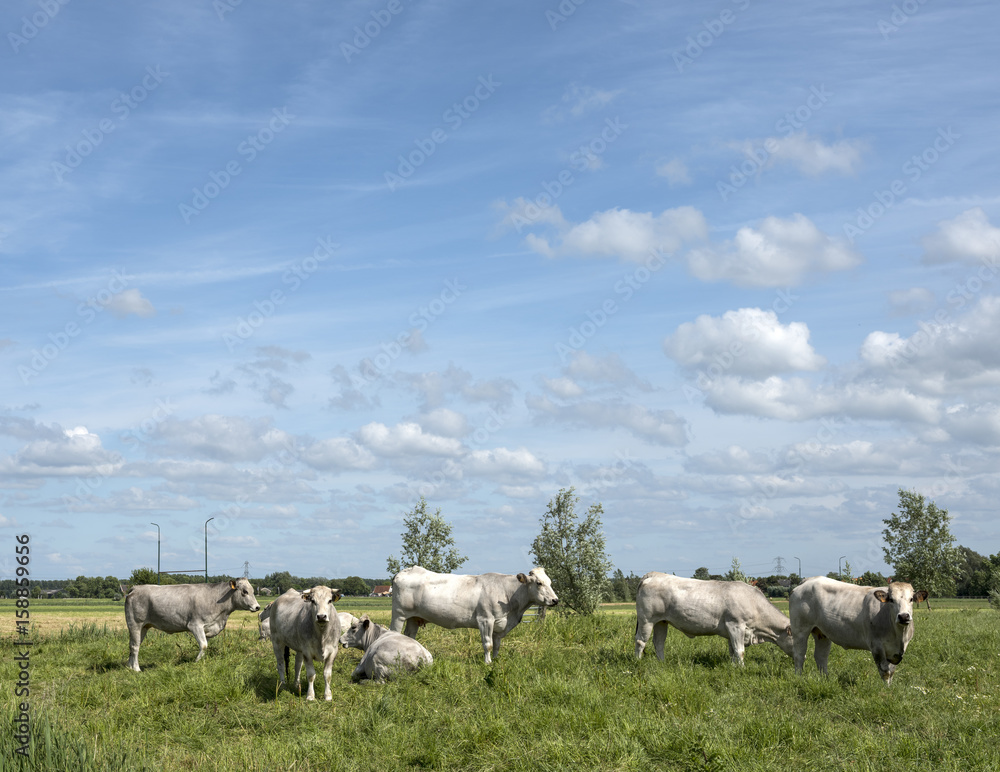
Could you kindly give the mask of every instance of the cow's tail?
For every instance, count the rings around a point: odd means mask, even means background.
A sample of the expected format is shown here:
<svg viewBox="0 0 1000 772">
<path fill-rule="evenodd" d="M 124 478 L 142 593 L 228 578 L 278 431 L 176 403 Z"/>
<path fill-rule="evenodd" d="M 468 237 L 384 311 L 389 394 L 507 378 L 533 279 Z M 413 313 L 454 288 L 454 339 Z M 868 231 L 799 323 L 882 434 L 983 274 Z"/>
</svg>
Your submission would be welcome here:
<svg viewBox="0 0 1000 772">
<path fill-rule="evenodd" d="M 285 646 L 283 660 L 284 658 L 284 669 L 286 680 L 288 679 L 289 675 L 290 653 L 290 648 L 287 646 Z"/>
</svg>

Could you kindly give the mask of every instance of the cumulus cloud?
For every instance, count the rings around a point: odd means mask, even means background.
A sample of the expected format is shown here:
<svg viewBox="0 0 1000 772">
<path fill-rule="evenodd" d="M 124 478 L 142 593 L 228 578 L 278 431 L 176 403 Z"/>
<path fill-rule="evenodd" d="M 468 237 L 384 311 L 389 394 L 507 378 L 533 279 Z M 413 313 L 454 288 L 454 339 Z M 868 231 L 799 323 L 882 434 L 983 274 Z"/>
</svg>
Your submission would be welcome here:
<svg viewBox="0 0 1000 772">
<path fill-rule="evenodd" d="M 119 454 L 104 449 L 99 436 L 80 426 L 63 432 L 61 436 L 32 440 L 13 455 L 0 459 L 0 477 L 40 477 L 83 476 L 95 473 L 105 477 L 115 474 L 122 468 L 123 460 Z"/>
<path fill-rule="evenodd" d="M 507 477 L 541 478 L 547 473 L 546 464 L 525 448 L 514 450 L 500 447 L 490 450 L 477 450 L 470 452 L 464 460 L 462 466 L 464 471 L 469 474 L 493 479 Z"/>
<path fill-rule="evenodd" d="M 727 281 L 740 286 L 759 287 L 783 287 L 800 284 L 809 274 L 845 270 L 860 264 L 862 257 L 846 243 L 822 232 L 806 216 L 797 213 L 790 218 L 767 217 L 758 228 L 742 227 L 733 240 L 725 243 L 692 250 L 685 256 L 689 269 L 694 276 L 705 281 Z"/>
<path fill-rule="evenodd" d="M 807 132 L 803 131 L 780 137 L 770 137 L 763 141 L 763 148 L 768 154 L 768 164 L 787 163 L 795 167 L 805 175 L 816 176 L 830 171 L 845 175 L 853 175 L 861 165 L 863 155 L 867 148 L 867 143 L 861 140 L 847 139 L 828 144 L 819 139 L 809 136 Z M 760 145 L 748 141 L 740 147 L 749 158 L 754 158 L 753 153 Z"/>
<path fill-rule="evenodd" d="M 975 207 L 964 212 L 952 219 L 939 222 L 937 231 L 924 237 L 921 241 L 924 251 L 923 261 L 930 264 L 939 263 L 958 262 L 975 264 L 985 260 L 995 267 L 1000 259 L 1000 228 L 991 225 L 983 208 Z"/>
<path fill-rule="evenodd" d="M 708 226 L 703 214 L 693 207 L 686 206 L 663 211 L 660 215 L 617 208 L 595 213 L 588 221 L 573 225 L 566 224 L 560 230 L 559 237 L 554 240 L 531 233 L 526 238 L 526 245 L 544 256 L 615 257 L 628 261 L 641 262 L 648 260 L 651 254 L 674 253 L 687 244 L 708 239 Z"/>
<path fill-rule="evenodd" d="M 124 318 L 130 314 L 134 314 L 140 317 L 150 317 L 156 314 L 156 310 L 151 302 L 137 289 L 130 288 L 113 295 L 106 307 L 118 318 Z"/>
<path fill-rule="evenodd" d="M 774 311 L 764 311 L 758 308 L 744 308 L 734 311 L 727 311 L 722 317 L 700 316 L 693 322 L 684 323 L 665 339 L 663 345 L 665 353 L 685 369 L 702 370 L 714 364 L 723 372 L 760 378 L 779 373 L 795 371 L 817 371 L 825 365 L 826 360 L 817 354 L 809 343 L 810 332 L 806 324 L 796 321 L 783 326 Z"/>
<path fill-rule="evenodd" d="M 259 461 L 270 453 L 276 453 L 294 446 L 294 438 L 285 432 L 274 428 L 272 420 L 264 418 L 251 419 L 213 414 L 207 414 L 197 418 L 184 420 L 171 417 L 159 423 L 148 433 L 150 450 L 156 454 L 201 458 L 226 462 L 245 461 Z"/>
<path fill-rule="evenodd" d="M 376 455 L 386 457 L 396 457 L 410 454 L 455 457 L 462 454 L 462 445 L 457 439 L 425 433 L 419 424 L 412 422 L 400 423 L 393 427 L 377 422 L 372 422 L 362 427 L 357 433 L 358 442 Z"/>
<path fill-rule="evenodd" d="M 565 368 L 565 374 L 573 379 L 587 381 L 597 384 L 605 384 L 621 387 L 633 386 L 646 391 L 652 388 L 648 383 L 640 379 L 625 363 L 617 353 L 613 353 L 600 357 L 596 357 L 582 349 L 574 352 L 568 364 Z"/>
<path fill-rule="evenodd" d="M 326 472 L 348 470 L 362 470 L 371 469 L 376 466 L 376 457 L 371 451 L 354 440 L 349 438 L 330 438 L 314 442 L 302 450 L 299 457 L 302 462 L 314 469 Z"/>
<path fill-rule="evenodd" d="M 498 410 L 507 408 L 512 404 L 513 394 L 517 387 L 513 381 L 504 378 L 482 381 L 475 381 L 470 373 L 449 363 L 448 368 L 443 372 L 406 373 L 400 372 L 394 374 L 394 382 L 414 390 L 422 399 L 424 412 L 429 412 L 443 405 L 448 395 L 456 394 L 473 403 L 486 403 Z"/>
<path fill-rule="evenodd" d="M 469 423 L 465 416 L 458 412 L 447 408 L 439 408 L 421 415 L 418 420 L 421 426 L 433 433 L 444 437 L 457 438 L 464 436 L 469 433 Z"/>
</svg>

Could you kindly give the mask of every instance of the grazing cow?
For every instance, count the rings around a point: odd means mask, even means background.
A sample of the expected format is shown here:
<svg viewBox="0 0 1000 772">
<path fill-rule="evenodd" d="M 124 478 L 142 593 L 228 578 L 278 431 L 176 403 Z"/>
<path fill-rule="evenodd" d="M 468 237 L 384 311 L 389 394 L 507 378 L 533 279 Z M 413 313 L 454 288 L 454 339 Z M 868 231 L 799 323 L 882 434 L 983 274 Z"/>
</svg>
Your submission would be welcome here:
<svg viewBox="0 0 1000 772">
<path fill-rule="evenodd" d="M 502 639 L 520 622 L 525 611 L 531 606 L 556 606 L 558 599 L 543 568 L 537 566 L 527 574 L 512 575 L 496 573 L 476 575 L 458 575 L 435 573 L 415 565 L 396 574 L 392 583 L 392 615 L 390 629 L 415 639 L 419 625 L 430 622 L 449 629 L 461 627 L 479 629 L 487 665 L 492 661 L 491 653 L 498 656 Z"/>
<path fill-rule="evenodd" d="M 730 656 L 734 664 L 744 665 L 744 647 L 770 641 L 792 656 L 792 637 L 788 618 L 777 609 L 758 588 L 740 581 L 724 581 L 689 579 L 654 571 L 646 574 L 641 578 L 636 597 L 637 622 L 635 637 L 635 656 L 640 659 L 652 632 L 656 656 L 663 662 L 665 640 L 671 624 L 689 637 L 708 635 L 718 635 L 728 639 Z"/>
<path fill-rule="evenodd" d="M 367 614 L 359 619 L 355 619 L 342 635 L 339 642 L 344 646 L 360 649 L 365 653 L 352 675 L 352 680 L 357 681 L 367 678 L 381 682 L 403 671 L 414 671 L 425 664 L 432 664 L 433 660 L 432 655 L 417 641 L 371 621 Z"/>
<path fill-rule="evenodd" d="M 324 700 L 332 700 L 331 677 L 333 663 L 339 649 L 340 623 L 334 604 L 340 597 L 339 591 L 323 586 L 318 586 L 300 593 L 286 592 L 272 603 L 269 617 L 272 647 L 276 658 L 280 685 L 284 685 L 289 649 L 296 651 L 295 680 L 299 685 L 303 658 L 306 664 L 308 682 L 307 701 L 315 700 L 314 684 L 316 673 L 313 660 L 323 661 L 325 683 Z"/>
<path fill-rule="evenodd" d="M 796 672 L 802 673 L 810 634 L 815 637 L 814 657 L 820 672 L 827 674 L 828 659 L 832 642 L 846 649 L 869 650 L 887 687 L 914 634 L 913 605 L 927 600 L 927 591 L 915 591 L 908 582 L 891 582 L 884 588 L 860 586 L 823 577 L 812 577 L 796 587 L 790 595 L 789 605 L 794 644 L 793 658 Z"/>
<path fill-rule="evenodd" d="M 127 667 L 139 673 L 138 650 L 148 630 L 154 628 L 170 633 L 190 632 L 199 644 L 198 662 L 204 655 L 208 640 L 224 631 L 230 614 L 237 610 L 258 611 L 260 607 L 255 598 L 252 586 L 245 578 L 233 581 L 209 584 L 137 585 L 126 596 L 124 604 L 125 616 L 130 638 L 130 654 Z"/>
</svg>

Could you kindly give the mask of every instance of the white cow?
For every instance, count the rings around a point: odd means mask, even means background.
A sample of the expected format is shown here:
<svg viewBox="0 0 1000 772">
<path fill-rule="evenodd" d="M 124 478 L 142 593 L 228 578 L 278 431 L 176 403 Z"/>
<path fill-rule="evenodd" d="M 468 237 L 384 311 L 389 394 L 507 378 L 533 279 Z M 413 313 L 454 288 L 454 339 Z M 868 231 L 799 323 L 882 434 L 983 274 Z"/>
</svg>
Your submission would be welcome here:
<svg viewBox="0 0 1000 772">
<path fill-rule="evenodd" d="M 313 660 L 323 661 L 325 683 L 324 700 L 332 700 L 331 676 L 333 664 L 339 649 L 340 623 L 334 604 L 340 597 L 339 591 L 323 586 L 317 586 L 300 593 L 287 592 L 271 603 L 270 616 L 271 641 L 277 664 L 280 685 L 284 685 L 289 650 L 296 651 L 295 682 L 299 685 L 303 658 L 306 664 L 308 682 L 307 701 L 315 700 L 314 684 L 316 673 Z"/>
<path fill-rule="evenodd" d="M 270 610 L 274 601 L 272 601 L 265 606 L 258 616 L 259 620 L 259 640 L 266 640 L 270 639 Z M 282 595 L 293 595 L 300 596 L 302 592 L 294 588 L 291 588 Z M 342 618 L 343 615 L 337 614 Z"/>
<path fill-rule="evenodd" d="M 354 682 L 366 678 L 381 682 L 404 671 L 414 671 L 423 665 L 433 663 L 433 658 L 429 651 L 415 640 L 371 621 L 367 614 L 356 620 L 341 634 L 340 643 L 344 646 L 360 649 L 365 653 L 352 675 Z"/>
<path fill-rule="evenodd" d="M 879 588 L 860 586 L 823 577 L 812 577 L 796 587 L 790 595 L 789 606 L 794 643 L 793 657 L 796 673 L 802 673 L 810 634 L 815 637 L 814 657 L 820 672 L 827 674 L 828 659 L 832 643 L 847 649 L 870 650 L 885 685 L 890 685 L 894 672 L 914 634 L 913 604 L 926 601 L 927 591 L 915 591 L 910 583 L 890 582 L 887 587 Z"/>
<path fill-rule="evenodd" d="M 744 665 L 744 647 L 765 642 L 773 643 L 791 656 L 793 642 L 788 618 L 777 609 L 758 588 L 741 581 L 724 581 L 689 579 L 654 571 L 643 575 L 636 594 L 637 623 L 635 637 L 635 656 L 640 659 L 651 633 L 657 657 L 663 662 L 665 640 L 671 624 L 689 637 L 709 635 L 718 635 L 728 639 L 730 656 L 734 664 Z"/>
<path fill-rule="evenodd" d="M 498 656 L 502 639 L 520 622 L 525 611 L 532 605 L 551 607 L 558 603 L 558 599 L 543 568 L 537 567 L 525 574 L 512 575 L 496 573 L 476 575 L 459 575 L 435 573 L 415 565 L 396 574 L 392 583 L 392 615 L 390 629 L 415 639 L 418 627 L 427 621 L 449 629 L 460 628 L 479 629 L 487 665 L 492 661 L 491 653 Z"/>
<path fill-rule="evenodd" d="M 258 611 L 260 607 L 255 598 L 252 586 L 244 577 L 234 581 L 208 584 L 142 585 L 134 586 L 125 598 L 124 611 L 130 638 L 130 652 L 127 667 L 139 673 L 138 650 L 148 630 L 154 628 L 170 633 L 190 632 L 198 642 L 199 650 L 196 662 L 204 656 L 208 640 L 224 631 L 230 614 L 236 610 Z"/>
</svg>

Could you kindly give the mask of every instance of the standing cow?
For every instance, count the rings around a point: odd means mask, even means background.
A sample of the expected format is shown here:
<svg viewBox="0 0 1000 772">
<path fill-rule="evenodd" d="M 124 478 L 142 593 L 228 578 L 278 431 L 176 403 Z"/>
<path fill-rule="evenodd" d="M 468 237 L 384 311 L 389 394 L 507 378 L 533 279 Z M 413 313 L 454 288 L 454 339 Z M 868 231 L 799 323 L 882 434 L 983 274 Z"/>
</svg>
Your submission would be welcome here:
<svg viewBox="0 0 1000 772">
<path fill-rule="evenodd" d="M 423 665 L 433 663 L 433 657 L 427 649 L 415 640 L 371 621 L 366 613 L 362 618 L 354 620 L 341 636 L 340 642 L 343 646 L 361 649 L 365 653 L 352 675 L 354 682 L 366 678 L 381 682 L 403 671 L 414 671 Z"/>
<path fill-rule="evenodd" d="M 295 680 L 299 684 L 303 658 L 306 664 L 308 682 L 307 701 L 315 700 L 314 684 L 316 673 L 313 660 L 323 661 L 325 683 L 324 700 L 332 700 L 331 676 L 333 664 L 339 648 L 340 623 L 334 604 L 340 597 L 339 591 L 323 586 L 317 586 L 300 593 L 285 593 L 271 604 L 269 618 L 270 634 L 277 665 L 280 685 L 285 685 L 288 649 L 296 651 Z"/>
<path fill-rule="evenodd" d="M 926 601 L 927 591 L 915 591 L 908 582 L 892 582 L 882 588 L 860 586 L 823 577 L 812 577 L 796 587 L 789 596 L 789 607 L 794 643 L 793 657 L 796 673 L 802 673 L 810 634 L 815 637 L 814 657 L 820 671 L 825 674 L 832 642 L 846 649 L 870 650 L 885 685 L 890 685 L 894 672 L 914 634 L 913 604 Z"/>
<path fill-rule="evenodd" d="M 208 640 L 224 631 L 230 614 L 237 610 L 258 611 L 260 607 L 255 598 L 252 586 L 245 578 L 233 581 L 209 584 L 137 585 L 127 594 L 124 605 L 125 616 L 130 638 L 130 654 L 127 667 L 139 673 L 138 654 L 139 648 L 148 630 L 154 628 L 170 633 L 190 632 L 199 644 L 198 662 L 204 655 Z"/>
<path fill-rule="evenodd" d="M 728 639 L 730 656 L 734 664 L 744 665 L 744 647 L 765 642 L 773 643 L 791 656 L 793 648 L 789 619 L 776 608 L 758 588 L 743 582 L 690 579 L 654 571 L 646 574 L 640 581 L 636 597 L 637 621 L 635 639 L 635 656 L 640 659 L 651 633 L 657 657 L 663 662 L 665 640 L 671 624 L 689 637 L 709 635 L 718 635 Z"/>
<path fill-rule="evenodd" d="M 491 653 L 498 656 L 502 639 L 520 622 L 525 611 L 532 605 L 547 607 L 557 606 L 558 599 L 543 568 L 537 567 L 525 574 L 512 575 L 496 573 L 476 575 L 459 575 L 435 573 L 415 565 L 396 574 L 392 583 L 392 615 L 390 629 L 415 639 L 418 625 L 430 622 L 449 629 L 460 628 L 479 628 L 486 664 L 492 663 Z"/>
</svg>

